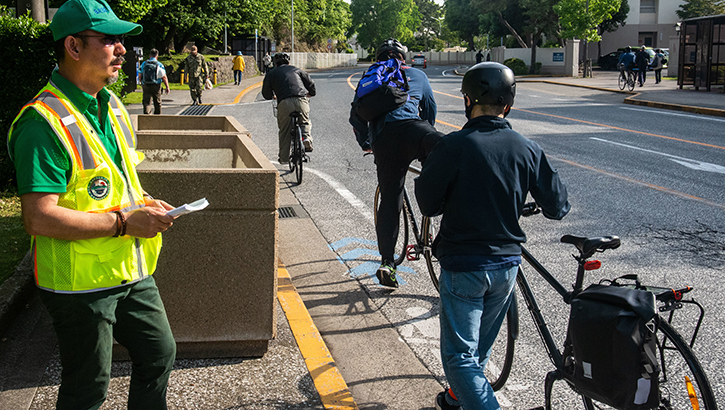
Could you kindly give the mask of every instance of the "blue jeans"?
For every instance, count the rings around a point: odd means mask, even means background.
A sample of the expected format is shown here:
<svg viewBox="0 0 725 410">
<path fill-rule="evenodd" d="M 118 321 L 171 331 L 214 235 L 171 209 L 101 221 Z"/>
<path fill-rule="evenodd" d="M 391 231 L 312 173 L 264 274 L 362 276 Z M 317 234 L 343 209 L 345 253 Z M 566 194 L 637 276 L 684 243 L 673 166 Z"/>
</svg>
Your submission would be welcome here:
<svg viewBox="0 0 725 410">
<path fill-rule="evenodd" d="M 445 374 L 452 389 L 458 400 L 458 404 L 447 395 L 448 404 L 457 404 L 465 409 L 488 410 L 500 409 L 490 384 L 484 375 L 484 369 L 490 355 L 491 347 L 499 331 L 509 305 L 518 269 L 518 265 L 508 268 L 486 271 L 452 272 L 441 268 L 440 285 L 441 312 L 440 317 L 441 339 L 441 355 Z"/>
<path fill-rule="evenodd" d="M 242 76 L 243 72 L 240 70 L 233 70 L 234 78 L 235 83 L 239 84 L 242 80 Z"/>
</svg>

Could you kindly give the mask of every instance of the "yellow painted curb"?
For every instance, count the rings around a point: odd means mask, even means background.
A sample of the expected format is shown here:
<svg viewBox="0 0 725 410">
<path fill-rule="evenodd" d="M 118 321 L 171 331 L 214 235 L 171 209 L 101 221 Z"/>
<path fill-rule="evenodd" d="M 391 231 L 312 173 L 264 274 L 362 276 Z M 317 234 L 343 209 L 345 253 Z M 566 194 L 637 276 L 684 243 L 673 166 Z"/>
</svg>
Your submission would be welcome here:
<svg viewBox="0 0 725 410">
<path fill-rule="evenodd" d="M 263 80 L 259 82 L 254 84 L 250 86 L 249 86 L 240 92 L 235 99 L 234 98 L 233 104 L 237 104 L 245 94 L 253 89 L 258 88 L 262 86 Z"/>
<path fill-rule="evenodd" d="M 347 385 L 339 371 L 329 351 L 296 289 L 284 264 L 280 261 L 278 265 L 278 289 L 277 296 L 280 304 L 286 316 L 299 348 L 325 409 L 344 410 L 357 410 L 358 408 Z"/>
</svg>

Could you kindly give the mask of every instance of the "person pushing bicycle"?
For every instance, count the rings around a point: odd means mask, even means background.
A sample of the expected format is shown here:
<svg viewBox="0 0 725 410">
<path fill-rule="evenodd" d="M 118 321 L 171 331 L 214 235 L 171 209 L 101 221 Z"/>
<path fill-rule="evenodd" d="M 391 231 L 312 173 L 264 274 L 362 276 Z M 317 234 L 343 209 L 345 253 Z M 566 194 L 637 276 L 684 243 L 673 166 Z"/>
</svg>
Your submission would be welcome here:
<svg viewBox="0 0 725 410">
<path fill-rule="evenodd" d="M 276 68 L 268 73 L 263 80 L 262 95 L 267 100 L 277 99 L 277 119 L 279 131 L 279 145 L 278 162 L 283 163 L 288 163 L 290 154 L 291 132 L 292 121 L 289 114 L 297 111 L 301 114 L 298 120 L 302 130 L 304 147 L 306 152 L 312 152 L 313 148 L 312 143 L 309 101 L 309 97 L 316 96 L 316 89 L 314 81 L 310 78 L 309 74 L 303 70 L 290 65 L 290 55 L 283 52 L 274 54 L 274 61 Z"/>
<path fill-rule="evenodd" d="M 506 118 L 514 102 L 516 87 L 514 73 L 506 66 L 493 62 L 483 62 L 475 65 L 466 72 L 462 84 L 467 122 L 462 130 L 444 136 L 430 152 L 415 183 L 415 194 L 422 214 L 428 216 L 442 215 L 440 231 L 433 243 L 433 252 L 440 262 L 440 298 L 441 358 L 450 389 L 438 394 L 435 399 L 436 409 L 500 409 L 494 393 L 483 372 L 493 344 L 509 305 L 521 257 L 521 244 L 527 239 L 518 222 L 529 192 L 537 202 L 547 218 L 562 219 L 570 209 L 566 188 L 539 145 L 514 131 Z"/>
<path fill-rule="evenodd" d="M 371 149 L 374 154 L 381 197 L 376 227 L 381 263 L 376 275 L 381 285 L 393 288 L 398 287 L 394 254 L 394 249 L 398 234 L 400 214 L 403 206 L 403 189 L 408 167 L 414 159 L 423 160 L 443 134 L 437 131 L 434 127 L 437 109 L 429 81 L 425 73 L 419 69 L 403 66 L 409 84 L 408 101 L 402 106 L 369 123 L 358 116 L 353 109 L 349 120 L 354 129 L 359 144 L 363 150 L 367 151 Z M 394 39 L 388 39 L 378 47 L 376 57 L 378 61 L 387 61 L 393 57 L 405 63 L 405 50 L 402 44 Z"/>
</svg>

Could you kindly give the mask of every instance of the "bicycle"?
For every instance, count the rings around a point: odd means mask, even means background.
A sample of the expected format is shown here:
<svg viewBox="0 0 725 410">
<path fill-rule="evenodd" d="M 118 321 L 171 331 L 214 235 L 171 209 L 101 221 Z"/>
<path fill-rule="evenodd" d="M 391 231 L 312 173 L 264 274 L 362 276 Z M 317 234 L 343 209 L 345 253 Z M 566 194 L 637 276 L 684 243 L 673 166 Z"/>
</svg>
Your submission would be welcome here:
<svg viewBox="0 0 725 410">
<path fill-rule="evenodd" d="M 692 349 L 704 315 L 704 308 L 693 299 L 684 299 L 683 295 L 691 291 L 691 287 L 677 289 L 641 285 L 636 275 L 625 275 L 612 281 L 604 280 L 599 283 L 611 286 L 622 286 L 652 292 L 659 303 L 658 312 L 653 319 L 657 361 L 660 367 L 659 380 L 659 403 L 657 409 L 669 410 L 689 408 L 717 409 L 715 397 L 707 377 Z M 585 410 L 612 408 L 593 400 L 580 392 L 573 374 L 572 342 L 567 334 L 562 350 L 558 349 L 555 341 L 545 322 L 523 268 L 519 267 L 517 284 L 555 370 L 548 372 L 545 381 L 545 405 L 547 410 L 552 408 L 552 389 L 555 381 L 563 380 L 582 400 Z M 568 290 L 537 260 L 522 246 L 522 257 L 563 299 L 565 303 L 570 305 L 574 297 L 583 290 L 583 280 L 585 272 L 600 268 L 601 262 L 589 259 L 595 254 L 620 247 L 620 239 L 616 236 L 589 238 L 566 235 L 560 241 L 575 246 L 579 254 L 572 257 L 579 263 L 573 290 Z M 486 368 L 486 375 L 494 390 L 498 390 L 504 386 L 512 368 L 516 340 L 519 334 L 518 322 L 518 303 L 513 293 L 512 301 L 505 316 L 499 337 L 495 343 Z M 672 325 L 674 313 L 687 305 L 698 307 L 699 315 L 689 344 Z M 534 204 L 527 204 L 524 217 L 540 212 Z M 635 283 L 620 283 L 626 281 Z"/>
<path fill-rule="evenodd" d="M 625 86 L 629 91 L 633 91 L 635 87 L 636 81 L 636 75 L 633 70 L 625 70 L 620 67 L 620 74 L 618 77 L 618 85 L 620 90 L 625 90 Z"/>
<path fill-rule="evenodd" d="M 301 126 L 297 123 L 301 113 L 297 112 L 292 112 L 290 115 L 292 123 L 291 132 L 291 138 L 289 162 L 288 163 L 290 171 L 295 173 L 297 184 L 301 184 L 303 175 L 303 162 L 308 162 L 309 158 L 306 153 L 304 147 Z M 278 112 L 277 101 L 275 98 L 272 102 L 273 115 L 276 119 Z"/>
<path fill-rule="evenodd" d="M 395 248 L 395 266 L 401 265 L 405 261 L 419 261 L 421 256 L 425 259 L 427 268 L 430 276 L 437 288 L 437 278 L 440 273 L 440 266 L 438 260 L 432 253 L 432 243 L 439 229 L 441 217 L 431 217 L 421 216 L 419 225 L 406 187 L 403 186 L 403 206 L 400 214 L 399 233 Z M 374 219 L 376 227 L 378 218 L 377 212 L 379 207 L 380 197 L 380 187 L 378 186 L 375 193 L 374 202 Z M 421 169 L 410 164 L 407 171 L 420 176 Z M 410 234 L 412 228 L 414 244 L 409 244 Z M 371 155 L 367 153 L 363 156 Z"/>
<path fill-rule="evenodd" d="M 290 116 L 292 120 L 290 152 L 289 163 L 289 168 L 291 172 L 295 172 L 297 184 L 301 184 L 303 175 L 303 162 L 307 162 L 309 158 L 306 153 L 303 144 L 302 129 L 298 122 L 301 115 L 299 112 L 292 112 Z"/>
</svg>

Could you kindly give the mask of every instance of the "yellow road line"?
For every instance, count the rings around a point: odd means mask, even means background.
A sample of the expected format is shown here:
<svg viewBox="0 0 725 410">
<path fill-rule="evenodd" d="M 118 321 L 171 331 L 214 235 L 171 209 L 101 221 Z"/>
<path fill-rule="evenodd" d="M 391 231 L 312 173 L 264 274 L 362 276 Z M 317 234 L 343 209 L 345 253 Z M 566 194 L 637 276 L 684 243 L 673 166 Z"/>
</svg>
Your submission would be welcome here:
<svg viewBox="0 0 725 410">
<path fill-rule="evenodd" d="M 279 260 L 278 269 L 278 300 L 285 313 L 299 348 L 325 409 L 344 410 L 358 409 L 349 389 L 338 369 L 328 349 L 291 280 L 289 273 L 283 263 Z"/>
<path fill-rule="evenodd" d="M 650 136 L 658 138 L 673 140 L 686 143 L 704 146 L 712 148 L 725 149 L 725 146 L 722 146 L 704 143 L 673 137 L 633 130 L 599 123 L 562 116 L 538 112 L 524 109 L 512 107 L 512 110 L 522 111 L 527 113 L 545 116 L 573 121 L 617 130 L 621 131 Z M 462 97 L 444 93 L 434 90 L 435 93 L 455 98 L 462 99 Z"/>
</svg>

